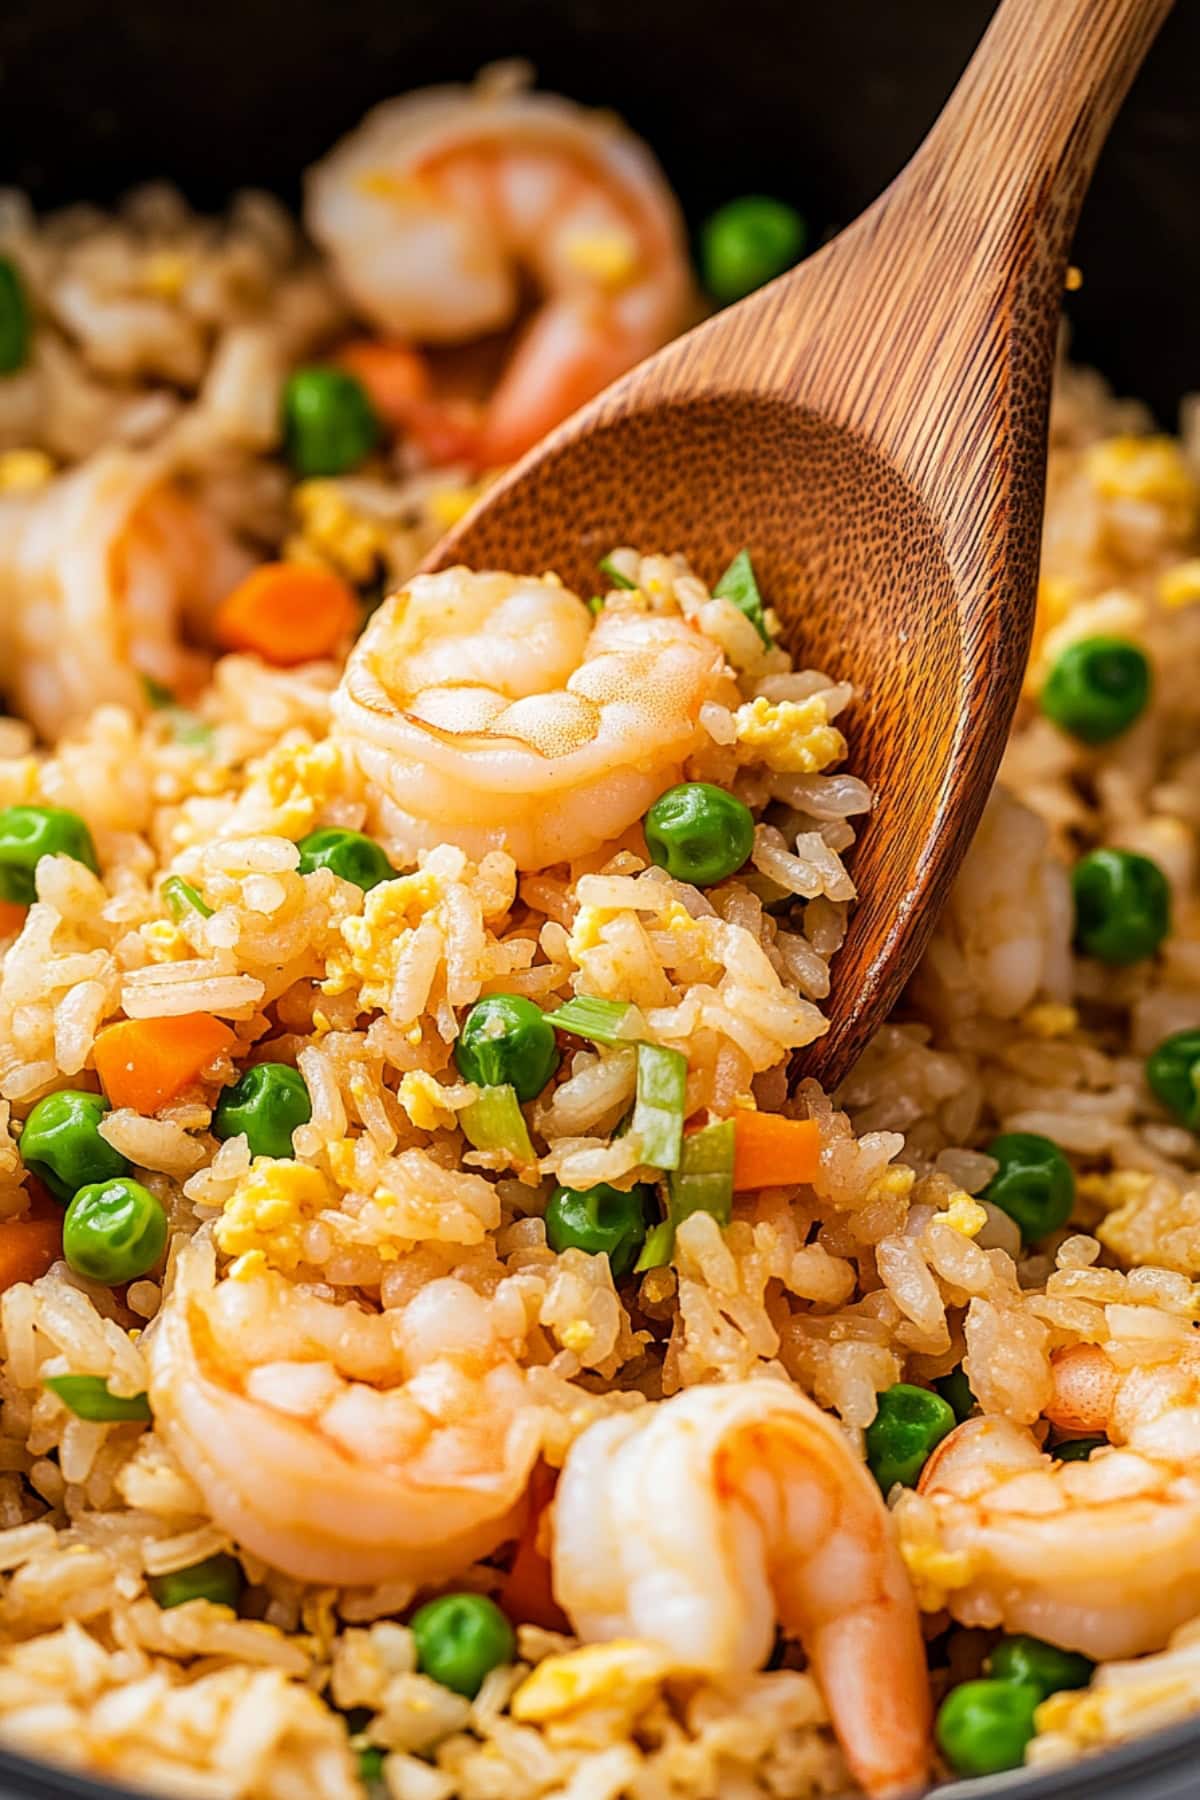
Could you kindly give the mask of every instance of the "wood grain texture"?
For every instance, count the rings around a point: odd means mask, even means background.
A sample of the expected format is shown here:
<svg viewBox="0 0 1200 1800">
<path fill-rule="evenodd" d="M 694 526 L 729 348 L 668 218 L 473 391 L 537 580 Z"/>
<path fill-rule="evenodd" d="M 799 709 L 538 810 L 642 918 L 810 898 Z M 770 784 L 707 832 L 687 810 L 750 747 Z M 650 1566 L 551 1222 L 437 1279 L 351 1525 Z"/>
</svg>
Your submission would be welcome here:
<svg viewBox="0 0 1200 1800">
<path fill-rule="evenodd" d="M 1005 0 L 943 114 L 907 169 L 857 222 L 808 262 L 658 353 L 572 418 L 502 480 L 436 551 L 428 564 L 556 571 L 583 593 L 592 587 L 596 559 L 615 543 L 682 550 L 710 582 L 743 545 L 751 548 L 762 586 L 800 662 L 854 682 L 859 698 L 843 719 L 851 743 L 849 765 L 872 785 L 878 804 L 852 859 L 860 899 L 834 970 L 828 1035 L 797 1058 L 795 1070 L 835 1085 L 908 980 L 976 825 L 1003 750 L 1027 656 L 1036 592 L 1050 379 L 1067 255 L 1080 204 L 1106 131 L 1172 0 Z"/>
</svg>

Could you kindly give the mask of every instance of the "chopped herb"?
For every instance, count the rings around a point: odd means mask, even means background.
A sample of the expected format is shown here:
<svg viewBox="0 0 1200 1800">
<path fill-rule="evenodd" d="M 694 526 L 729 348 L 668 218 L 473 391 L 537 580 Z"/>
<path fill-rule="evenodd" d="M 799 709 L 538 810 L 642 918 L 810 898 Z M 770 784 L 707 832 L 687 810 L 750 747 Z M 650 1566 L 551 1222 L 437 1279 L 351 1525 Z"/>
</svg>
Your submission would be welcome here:
<svg viewBox="0 0 1200 1800">
<path fill-rule="evenodd" d="M 517 1166 L 530 1165 L 535 1159 L 525 1120 L 514 1088 L 510 1085 L 480 1088 L 478 1099 L 461 1111 L 458 1116 L 462 1130 L 474 1148 L 481 1151 L 505 1151 Z"/>
<path fill-rule="evenodd" d="M 616 566 L 613 561 L 614 552 L 599 561 L 597 565 L 600 572 L 608 577 L 614 587 L 626 590 L 635 590 L 637 584 L 622 573 Z"/>
<path fill-rule="evenodd" d="M 190 909 L 204 917 L 211 917 L 213 912 L 194 887 L 180 876 L 170 876 L 162 882 L 160 892 L 167 909 L 176 921 L 182 920 Z"/>
<path fill-rule="evenodd" d="M 652 1167 L 669 1170 L 677 1167 L 680 1157 L 686 1094 L 687 1060 L 681 1052 L 658 1045 L 639 1042 L 637 1049 L 637 1078 L 633 1129 L 640 1136 L 643 1160 Z"/>
<path fill-rule="evenodd" d="M 594 615 L 598 615 L 603 611 L 606 604 L 605 597 L 598 595 L 593 595 L 588 599 L 587 604 L 589 611 Z"/>
<path fill-rule="evenodd" d="M 160 710 L 172 707 L 176 704 L 175 696 L 172 690 L 152 676 L 142 673 L 140 679 L 147 702 L 153 709 Z"/>
<path fill-rule="evenodd" d="M 65 1375 L 44 1378 L 44 1385 L 56 1394 L 77 1417 L 90 1422 L 151 1421 L 151 1409 L 145 1392 L 124 1396 L 112 1394 L 104 1378 L 93 1375 Z"/>
<path fill-rule="evenodd" d="M 751 621 L 765 645 L 771 646 L 773 640 L 767 628 L 761 595 L 748 550 L 742 550 L 734 558 L 713 589 L 714 596 L 727 599 Z"/>
<path fill-rule="evenodd" d="M 686 1136 L 683 1141 L 679 1165 L 669 1179 L 669 1216 L 675 1226 L 694 1212 L 708 1212 L 723 1226 L 728 1226 L 732 1216 L 733 1177 L 736 1133 L 734 1119 L 724 1119 L 711 1124 Z"/>
<path fill-rule="evenodd" d="M 640 1012 L 629 1003 L 612 1001 L 584 995 L 576 995 L 556 1011 L 546 1015 L 547 1022 L 557 1029 L 597 1044 L 610 1047 L 620 1042 L 629 1042 L 643 1025 Z"/>
</svg>

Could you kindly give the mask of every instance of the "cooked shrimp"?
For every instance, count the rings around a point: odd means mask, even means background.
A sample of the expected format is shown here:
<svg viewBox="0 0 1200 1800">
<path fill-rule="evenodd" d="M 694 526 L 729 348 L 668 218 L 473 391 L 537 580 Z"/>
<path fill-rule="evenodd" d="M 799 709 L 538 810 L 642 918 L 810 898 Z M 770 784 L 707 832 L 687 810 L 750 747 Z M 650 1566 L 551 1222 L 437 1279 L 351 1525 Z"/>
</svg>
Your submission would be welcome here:
<svg viewBox="0 0 1200 1800">
<path fill-rule="evenodd" d="M 488 465 L 512 460 L 567 414 L 677 332 L 685 322 L 691 291 L 684 231 L 677 205 L 650 151 L 611 114 L 591 112 L 563 99 L 486 81 L 473 88 L 447 85 L 378 106 L 308 177 L 306 220 L 354 304 L 384 332 L 429 343 L 456 344 L 513 325 L 528 283 L 539 297 L 485 414 L 480 459 Z"/>
<path fill-rule="evenodd" d="M 554 1593 L 582 1637 L 595 1641 L 633 1635 L 665 1646 L 683 1669 L 730 1675 L 760 1667 L 771 1649 L 776 1619 L 801 1639 L 823 1692 L 849 1767 L 869 1795 L 897 1795 L 920 1788 L 927 1769 L 930 1695 L 917 1611 L 879 1491 L 832 1420 L 790 1385 L 767 1379 L 688 1390 L 664 1402 L 591 1425 L 568 1453 L 553 1508 Z"/>
<path fill-rule="evenodd" d="M 176 1282 L 149 1337 L 149 1391 L 157 1427 L 200 1491 L 213 1520 L 246 1548 L 302 1581 L 358 1585 L 393 1579 L 432 1580 L 457 1572 L 520 1530 L 522 1497 L 540 1445 L 540 1424 L 498 1313 L 502 1299 L 487 1300 L 453 1277 L 430 1281 L 405 1308 L 375 1314 L 353 1303 L 332 1303 L 268 1271 L 214 1283 L 212 1249 L 196 1241 L 181 1254 Z"/>
<path fill-rule="evenodd" d="M 1152 1339 L 1131 1364 L 1127 1345 L 1120 1364 L 1097 1346 L 1079 1346 L 1056 1358 L 1055 1394 L 1046 1412 L 1066 1429 L 1106 1429 L 1113 1447 L 1099 1449 L 1085 1462 L 1061 1462 L 1042 1452 L 1031 1432 L 998 1417 L 968 1419 L 944 1440 L 923 1471 L 917 1495 L 903 1497 L 897 1510 L 906 1557 L 916 1573 L 940 1569 L 947 1588 L 943 1604 L 962 1622 L 1030 1633 L 1103 1662 L 1162 1649 L 1175 1627 L 1200 1613 L 1200 1346 L 1171 1347 Z"/>
<path fill-rule="evenodd" d="M 685 759 L 701 743 L 700 708 L 731 685 L 720 650 L 681 619 L 615 611 L 594 622 L 582 602 L 551 578 L 539 580 L 456 569 L 415 579 L 381 608 L 352 654 L 333 704 L 341 734 L 356 756 L 373 799 L 377 832 L 399 858 L 449 841 L 476 858 L 494 847 L 508 851 L 525 870 L 584 855 L 624 832 L 680 774 Z"/>
<path fill-rule="evenodd" d="M 36 491 L 0 498 L 0 687 L 45 737 L 53 738 L 106 700 L 144 707 L 143 674 L 182 692 L 202 679 L 208 660 L 184 644 L 185 626 L 201 634 L 210 609 L 247 570 L 251 561 L 201 508 L 170 482 L 157 458 L 109 449 Z"/>
</svg>

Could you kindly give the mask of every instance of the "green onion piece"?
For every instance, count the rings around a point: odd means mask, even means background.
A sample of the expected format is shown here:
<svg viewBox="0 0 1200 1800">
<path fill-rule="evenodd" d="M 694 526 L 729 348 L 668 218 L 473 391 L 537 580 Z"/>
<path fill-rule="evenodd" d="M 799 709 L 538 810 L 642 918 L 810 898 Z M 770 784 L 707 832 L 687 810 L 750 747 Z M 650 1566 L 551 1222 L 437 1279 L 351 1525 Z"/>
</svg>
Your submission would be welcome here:
<svg viewBox="0 0 1200 1800">
<path fill-rule="evenodd" d="M 182 920 L 191 909 L 204 917 L 211 917 L 213 912 L 194 887 L 180 876 L 170 876 L 162 882 L 160 890 L 164 902 L 175 921 Z"/>
<path fill-rule="evenodd" d="M 161 710 L 175 705 L 175 696 L 172 690 L 152 676 L 141 674 L 140 679 L 147 703 L 156 710 Z"/>
<path fill-rule="evenodd" d="M 610 1047 L 620 1042 L 630 1041 L 643 1024 L 639 1011 L 629 1003 L 612 1001 L 584 995 L 576 995 L 556 1011 L 546 1015 L 547 1022 L 556 1028 L 597 1044 Z"/>
<path fill-rule="evenodd" d="M 458 1116 L 462 1130 L 474 1148 L 483 1151 L 504 1150 L 518 1166 L 532 1163 L 535 1158 L 526 1123 L 514 1088 L 510 1085 L 480 1088 L 478 1099 L 462 1110 Z"/>
<path fill-rule="evenodd" d="M 181 706 L 168 709 L 170 715 L 172 735 L 177 742 L 187 747 L 210 750 L 214 740 L 214 728 Z"/>
<path fill-rule="evenodd" d="M 634 1267 L 634 1273 L 642 1273 L 669 1264 L 674 1248 L 675 1225 L 669 1218 L 658 1223 L 647 1235 L 640 1255 Z"/>
<path fill-rule="evenodd" d="M 596 617 L 604 610 L 606 603 L 605 597 L 598 595 L 593 595 L 588 599 L 586 603 L 590 612 Z"/>
<path fill-rule="evenodd" d="M 679 1051 L 643 1042 L 637 1045 L 637 1075 L 633 1130 L 640 1136 L 643 1161 L 655 1168 L 671 1170 L 679 1165 L 683 1133 L 687 1072 L 687 1059 Z"/>
<path fill-rule="evenodd" d="M 600 572 L 609 578 L 614 587 L 626 590 L 635 590 L 637 584 L 622 573 L 614 564 L 612 559 L 614 552 L 610 554 L 598 562 L 597 566 Z"/>
<path fill-rule="evenodd" d="M 77 1417 L 92 1422 L 151 1421 L 151 1409 L 145 1392 L 124 1396 L 111 1393 L 103 1377 L 92 1375 L 65 1375 L 44 1378 L 44 1385 L 56 1394 Z"/>
<path fill-rule="evenodd" d="M 763 603 L 748 551 L 743 550 L 737 554 L 712 591 L 714 596 L 729 599 L 753 624 L 765 645 L 770 646 L 773 641 L 766 625 Z"/>
<path fill-rule="evenodd" d="M 672 1224 L 676 1226 L 693 1213 L 700 1211 L 709 1213 L 724 1227 L 730 1223 L 732 1214 L 735 1126 L 733 1118 L 716 1122 L 684 1137 L 678 1169 L 670 1176 L 668 1213 Z"/>
</svg>

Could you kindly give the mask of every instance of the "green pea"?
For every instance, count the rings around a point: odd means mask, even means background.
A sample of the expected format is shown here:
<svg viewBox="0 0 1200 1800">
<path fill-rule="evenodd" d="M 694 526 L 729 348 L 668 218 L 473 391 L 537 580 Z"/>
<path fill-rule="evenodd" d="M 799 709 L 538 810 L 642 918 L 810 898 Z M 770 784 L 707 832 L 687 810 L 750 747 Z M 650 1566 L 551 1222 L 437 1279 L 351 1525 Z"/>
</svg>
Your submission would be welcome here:
<svg viewBox="0 0 1200 1800">
<path fill-rule="evenodd" d="M 515 1633 L 505 1614 L 488 1597 L 466 1592 L 443 1595 L 421 1607 L 408 1623 L 415 1641 L 419 1669 L 433 1680 L 467 1698 L 474 1698 L 490 1670 L 513 1660 L 515 1653 Z"/>
<path fill-rule="evenodd" d="M 1147 1081 L 1156 1098 L 1184 1124 L 1194 1131 L 1200 1131 L 1200 1029 L 1193 1028 L 1180 1031 L 1165 1038 L 1152 1052 L 1146 1062 Z"/>
<path fill-rule="evenodd" d="M 76 1090 L 62 1090 L 40 1099 L 29 1113 L 18 1142 L 24 1165 L 39 1177 L 55 1197 L 66 1205 L 83 1186 L 125 1176 L 131 1164 L 99 1134 L 100 1123 L 110 1110 L 109 1101 L 101 1094 Z"/>
<path fill-rule="evenodd" d="M 977 1405 L 964 1370 L 961 1365 L 933 1383 L 935 1390 L 950 1406 L 957 1421 L 961 1422 L 972 1415 Z"/>
<path fill-rule="evenodd" d="M 1076 864 L 1072 877 L 1075 912 L 1075 945 L 1082 953 L 1114 966 L 1125 966 L 1153 955 L 1171 929 L 1171 901 L 1169 885 L 1158 866 L 1145 856 L 1123 850 L 1103 849 L 1090 852 Z"/>
<path fill-rule="evenodd" d="M 640 1183 L 625 1192 L 603 1182 L 581 1191 L 557 1186 L 548 1204 L 545 1219 L 548 1243 L 557 1253 L 575 1247 L 591 1254 L 607 1254 L 614 1279 L 619 1279 L 633 1269 L 644 1243 L 653 1206 L 653 1189 Z"/>
<path fill-rule="evenodd" d="M 992 1679 L 1024 1683 L 1038 1689 L 1041 1699 L 1059 1691 L 1086 1687 L 1096 1666 L 1089 1658 L 1063 1649 L 1029 1635 L 1018 1634 L 1004 1637 L 993 1647 L 987 1666 Z"/>
<path fill-rule="evenodd" d="M 537 1005 L 525 997 L 498 993 L 479 1000 L 466 1015 L 454 1053 L 457 1066 L 466 1080 L 482 1087 L 511 1086 L 522 1103 L 536 1098 L 551 1078 L 560 1063 L 555 1030 Z"/>
<path fill-rule="evenodd" d="M 328 867 L 337 875 L 366 892 L 395 877 L 396 871 L 377 842 L 363 833 L 335 828 L 322 828 L 309 834 L 298 842 L 300 874 L 309 874 L 322 867 Z"/>
<path fill-rule="evenodd" d="M 1074 1206 L 1075 1182 L 1071 1165 L 1057 1145 L 1039 1134 L 1018 1132 L 1002 1134 L 986 1145 L 986 1154 L 996 1159 L 1000 1166 L 981 1196 L 1015 1220 L 1025 1242 L 1035 1242 L 1066 1223 Z"/>
<path fill-rule="evenodd" d="M 76 1193 L 66 1211 L 63 1228 L 63 1253 L 70 1267 L 85 1278 L 109 1286 L 117 1286 L 143 1275 L 159 1262 L 167 1242 L 167 1221 L 162 1206 L 150 1191 L 133 1179 L 123 1177 L 85 1186 Z"/>
<path fill-rule="evenodd" d="M 1053 1446 L 1050 1454 L 1061 1462 L 1072 1462 L 1089 1460 L 1094 1451 L 1107 1445 L 1108 1439 L 1100 1434 L 1067 1440 Z"/>
<path fill-rule="evenodd" d="M 702 887 L 712 886 L 730 876 L 747 861 L 754 843 L 754 820 L 748 808 L 732 794 L 710 783 L 688 782 L 669 789 L 651 806 L 644 819 L 644 832 L 652 861 L 677 879 Z"/>
<path fill-rule="evenodd" d="M 310 1121 L 312 1114 L 311 1099 L 304 1079 L 296 1069 L 282 1063 L 265 1062 L 253 1066 L 220 1095 L 212 1121 L 213 1135 L 224 1140 L 244 1133 L 252 1155 L 280 1159 L 293 1157 L 293 1134 L 296 1128 Z"/>
<path fill-rule="evenodd" d="M 909 1487 L 914 1486 L 930 1454 L 954 1427 L 957 1421 L 949 1403 L 939 1395 L 914 1385 L 899 1382 L 879 1394 L 877 1415 L 866 1431 L 867 1462 L 885 1496 L 898 1483 Z"/>
<path fill-rule="evenodd" d="M 27 361 L 31 334 L 30 310 L 23 281 L 15 264 L 10 258 L 0 256 L 0 376 L 13 373 L 22 368 Z"/>
<path fill-rule="evenodd" d="M 43 856 L 62 854 L 82 863 L 95 873 L 99 874 L 99 865 L 92 836 L 84 820 L 74 812 L 63 808 L 20 805 L 0 810 L 0 898 L 17 904 L 30 905 L 36 900 L 35 870 Z"/>
<path fill-rule="evenodd" d="M 148 1586 L 155 1601 L 164 1610 L 199 1598 L 237 1610 L 245 1584 L 241 1566 L 233 1556 L 225 1553 L 218 1553 L 190 1566 L 148 1579 Z"/>
<path fill-rule="evenodd" d="M 1039 698 L 1042 710 L 1051 721 L 1083 743 L 1094 746 L 1108 742 L 1128 729 L 1147 707 L 1152 682 L 1147 657 L 1135 644 L 1113 636 L 1097 636 L 1070 645 L 1058 658 L 1044 684 Z"/>
<path fill-rule="evenodd" d="M 284 389 L 283 412 L 286 454 L 295 473 L 301 477 L 337 476 L 355 468 L 371 453 L 380 437 L 379 422 L 364 385 L 351 373 L 331 366 L 313 366 L 294 371 Z"/>
<path fill-rule="evenodd" d="M 944 1699 L 938 1711 L 935 1733 L 940 1748 L 956 1774 L 966 1777 L 976 1777 L 1017 1768 L 1023 1763 L 1026 1746 L 1035 1734 L 1034 1715 L 1042 1697 L 1037 1688 L 1015 1681 L 975 1680 L 958 1685 Z"/>
<path fill-rule="evenodd" d="M 803 217 L 787 203 L 769 196 L 749 195 L 727 202 L 706 220 L 700 231 L 700 258 L 704 284 L 712 297 L 723 304 L 738 300 L 791 267 L 803 253 L 808 232 Z"/>
</svg>

